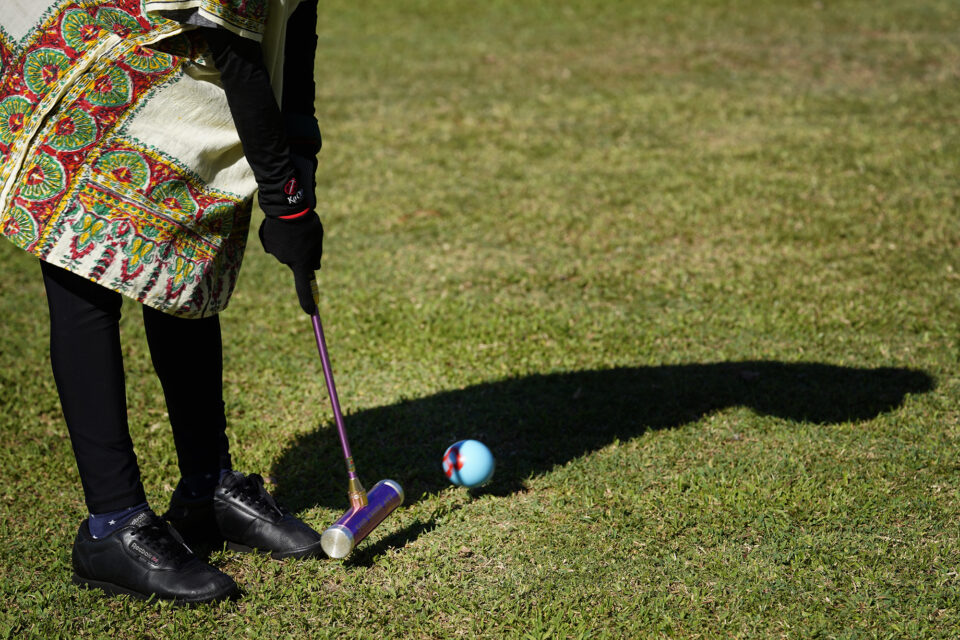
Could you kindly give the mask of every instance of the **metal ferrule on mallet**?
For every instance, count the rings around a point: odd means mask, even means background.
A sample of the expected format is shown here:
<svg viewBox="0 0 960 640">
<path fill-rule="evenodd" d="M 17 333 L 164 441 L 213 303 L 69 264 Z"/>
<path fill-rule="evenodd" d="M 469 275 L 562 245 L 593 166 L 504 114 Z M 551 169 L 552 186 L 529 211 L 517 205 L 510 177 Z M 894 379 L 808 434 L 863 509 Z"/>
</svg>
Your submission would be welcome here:
<svg viewBox="0 0 960 640">
<path fill-rule="evenodd" d="M 365 491 L 356 473 L 333 378 L 332 368 L 319 315 L 319 290 L 315 277 L 310 284 L 317 310 L 311 317 L 324 375 L 346 464 L 348 476 L 348 497 L 351 507 L 336 523 L 324 531 L 321 537 L 321 546 L 330 558 L 344 558 L 387 516 L 403 502 L 404 494 L 399 484 L 392 480 L 383 480 L 375 485 L 369 492 Z"/>
<path fill-rule="evenodd" d="M 351 505 L 352 509 L 356 510 L 368 505 L 368 498 L 367 493 L 363 487 L 358 477 L 355 476 L 348 479 L 348 498 Z"/>
</svg>

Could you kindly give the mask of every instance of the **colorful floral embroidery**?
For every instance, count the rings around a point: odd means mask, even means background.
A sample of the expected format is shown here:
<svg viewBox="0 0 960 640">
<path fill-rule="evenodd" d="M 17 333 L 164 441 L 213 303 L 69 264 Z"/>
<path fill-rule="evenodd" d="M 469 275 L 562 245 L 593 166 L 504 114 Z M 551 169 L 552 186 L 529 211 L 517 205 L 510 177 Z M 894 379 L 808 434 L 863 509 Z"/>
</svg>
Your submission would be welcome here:
<svg viewBox="0 0 960 640">
<path fill-rule="evenodd" d="M 132 95 L 132 83 L 126 72 L 118 67 L 111 67 L 102 73 L 98 74 L 92 85 L 91 89 L 86 96 L 87 101 L 96 106 L 117 107 L 125 105 L 131 101 Z"/>
<path fill-rule="evenodd" d="M 116 8 L 108 7 L 104 7 L 99 10 L 96 17 L 97 21 L 112 32 L 120 36 L 124 37 L 141 30 L 140 24 L 133 16 L 126 12 Z"/>
<path fill-rule="evenodd" d="M 226 16 L 231 19 L 255 24 L 257 29 L 262 30 L 266 20 L 268 5 L 267 0 L 217 0 L 204 2 L 208 10 Z"/>
<path fill-rule="evenodd" d="M 178 219 L 192 219 L 198 209 L 198 205 L 191 195 L 190 191 L 186 183 L 181 180 L 172 180 L 163 183 L 154 188 L 150 195 L 154 201 L 162 203 L 166 209 L 178 215 Z"/>
<path fill-rule="evenodd" d="M 178 255 L 170 264 L 168 268 L 168 273 L 173 276 L 170 283 L 176 288 L 181 287 L 184 282 L 192 277 L 196 264 L 182 256 Z"/>
<path fill-rule="evenodd" d="M 91 251 L 95 244 L 105 240 L 108 224 L 106 220 L 90 213 L 84 213 L 77 222 L 71 225 L 71 229 L 76 233 L 73 240 L 74 258 L 80 257 Z"/>
<path fill-rule="evenodd" d="M 0 69 L 5 71 L 8 67 L 10 59 L 12 58 L 14 45 L 11 39 L 5 31 L 0 26 Z"/>
<path fill-rule="evenodd" d="M 61 25 L 62 36 L 67 45 L 78 52 L 90 47 L 100 38 L 103 26 L 86 11 L 79 9 L 65 12 Z"/>
<path fill-rule="evenodd" d="M 0 217 L 0 232 L 15 244 L 39 257 L 121 292 L 151 306 L 187 317 L 211 314 L 224 308 L 235 284 L 244 249 L 249 221 L 249 195 L 245 187 L 225 192 L 206 183 L 196 168 L 170 150 L 163 152 L 129 133 L 128 126 L 147 105 L 164 103 L 156 97 L 189 77 L 184 72 L 188 57 L 199 55 L 198 42 L 190 34 L 169 38 L 180 29 L 175 23 L 145 15 L 141 0 L 33 0 L 47 5 L 33 30 L 14 43 L 3 29 L 5 14 L 0 14 L 0 59 L 3 76 L 0 93 L 0 185 L 5 186 Z M 233 10 L 253 19 L 260 3 L 232 2 Z M 172 120 L 179 116 L 179 101 L 163 108 Z M 123 39 L 109 47 L 97 47 L 114 33 Z M 232 130 L 215 129 L 216 136 L 236 137 Z M 204 175 L 219 175 L 215 166 L 203 165 Z M 162 146 L 163 132 L 152 144 Z M 225 116 L 218 111 L 214 123 Z"/>
<path fill-rule="evenodd" d="M 73 108 L 66 111 L 56 122 L 46 143 L 56 150 L 67 152 L 77 151 L 88 146 L 96 141 L 98 130 L 97 125 L 93 117 L 82 109 Z"/>
<path fill-rule="evenodd" d="M 123 253 L 128 257 L 123 263 L 121 277 L 124 281 L 141 274 L 145 264 L 149 264 L 153 262 L 155 257 L 154 252 L 156 248 L 156 244 L 141 236 L 137 235 L 128 243 L 123 247 Z"/>
<path fill-rule="evenodd" d="M 162 13 L 166 11 L 188 9 L 198 9 L 203 17 L 222 25 L 231 30 L 245 36 L 253 35 L 259 37 L 264 33 L 269 6 L 268 0 L 147 0 L 144 5 L 149 13 Z"/>
<path fill-rule="evenodd" d="M 24 184 L 18 195 L 28 200 L 36 201 L 49 199 L 61 193 L 65 187 L 65 178 L 64 169 L 61 163 L 51 156 L 40 151 L 27 167 Z"/>
<path fill-rule="evenodd" d="M 235 212 L 230 204 L 221 202 L 211 205 L 205 209 L 199 221 L 204 232 L 225 237 L 229 236 L 231 232 L 235 216 Z"/>
<path fill-rule="evenodd" d="M 137 47 L 125 56 L 122 60 L 129 66 L 136 70 L 146 74 L 162 73 L 171 69 L 173 65 L 174 59 L 171 55 L 152 49 L 145 47 Z"/>
<path fill-rule="evenodd" d="M 103 155 L 94 167 L 98 170 L 109 175 L 120 183 L 128 184 L 137 189 L 142 190 L 146 189 L 150 179 L 150 173 L 149 166 L 137 153 L 128 151 L 115 151 Z"/>
<path fill-rule="evenodd" d="M 26 210 L 21 207 L 14 207 L 10 215 L 3 225 L 2 231 L 5 236 L 14 242 L 19 245 L 29 245 L 36 239 L 38 231 L 36 223 Z"/>
<path fill-rule="evenodd" d="M 25 85 L 35 94 L 39 96 L 46 94 L 47 90 L 59 80 L 61 75 L 69 68 L 70 58 L 64 53 L 55 49 L 43 48 L 34 51 L 27 55 L 25 59 L 23 72 Z"/>
<path fill-rule="evenodd" d="M 22 130 L 24 125 L 26 115 L 30 113 L 33 109 L 31 103 L 25 98 L 21 96 L 11 96 L 0 102 L 0 141 L 7 145 L 11 144 Z"/>
</svg>

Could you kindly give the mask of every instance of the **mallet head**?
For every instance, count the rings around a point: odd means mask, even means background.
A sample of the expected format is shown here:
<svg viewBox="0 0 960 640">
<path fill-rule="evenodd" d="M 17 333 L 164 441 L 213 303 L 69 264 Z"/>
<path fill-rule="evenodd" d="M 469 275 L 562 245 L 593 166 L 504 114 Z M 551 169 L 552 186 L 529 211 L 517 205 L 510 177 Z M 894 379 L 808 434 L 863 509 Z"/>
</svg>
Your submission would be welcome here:
<svg viewBox="0 0 960 640">
<path fill-rule="evenodd" d="M 359 508 L 351 507 L 339 520 L 324 531 L 321 537 L 321 545 L 326 554 L 332 558 L 344 558 L 386 517 L 404 501 L 404 493 L 399 484 L 392 480 L 387 479 L 379 482 L 367 493 L 367 504 Z"/>
</svg>

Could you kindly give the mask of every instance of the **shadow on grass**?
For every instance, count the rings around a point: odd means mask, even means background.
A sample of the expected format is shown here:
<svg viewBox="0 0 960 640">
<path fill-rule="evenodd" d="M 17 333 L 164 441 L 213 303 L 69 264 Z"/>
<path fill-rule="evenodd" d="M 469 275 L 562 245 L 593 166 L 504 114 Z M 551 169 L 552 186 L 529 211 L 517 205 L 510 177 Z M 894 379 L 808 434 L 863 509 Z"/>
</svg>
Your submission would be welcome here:
<svg viewBox="0 0 960 640">
<path fill-rule="evenodd" d="M 626 368 L 531 376 L 494 382 L 353 413 L 344 419 L 359 472 L 368 489 L 381 478 L 390 477 L 404 486 L 407 503 L 448 486 L 440 468 L 444 448 L 462 438 L 475 438 L 487 444 L 498 461 L 494 481 L 482 491 L 502 495 L 522 489 L 525 479 L 619 440 L 626 440 L 652 430 L 681 426 L 725 407 L 746 406 L 762 414 L 799 422 L 826 424 L 867 420 L 901 405 L 906 394 L 933 390 L 935 381 L 925 372 L 901 368 L 862 369 L 822 364 L 747 361 L 737 362 Z M 278 497 L 295 512 L 317 505 L 346 508 L 346 473 L 335 429 L 330 425 L 295 441 L 283 454 L 272 474 L 278 483 Z M 419 523 L 414 530 L 395 533 L 401 546 L 430 528 L 430 524 Z"/>
</svg>

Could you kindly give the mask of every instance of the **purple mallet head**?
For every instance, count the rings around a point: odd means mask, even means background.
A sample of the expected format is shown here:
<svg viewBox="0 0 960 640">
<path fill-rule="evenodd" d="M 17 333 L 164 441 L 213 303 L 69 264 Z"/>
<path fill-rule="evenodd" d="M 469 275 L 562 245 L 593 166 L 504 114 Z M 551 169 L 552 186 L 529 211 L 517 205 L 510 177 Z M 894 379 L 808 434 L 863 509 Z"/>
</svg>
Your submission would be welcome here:
<svg viewBox="0 0 960 640">
<path fill-rule="evenodd" d="M 404 501 L 404 493 L 399 484 L 392 480 L 387 479 L 379 482 L 367 493 L 367 505 L 357 509 L 351 508 L 334 524 L 324 531 L 321 537 L 321 545 L 327 555 L 332 558 L 344 558 L 388 515 Z"/>
</svg>

